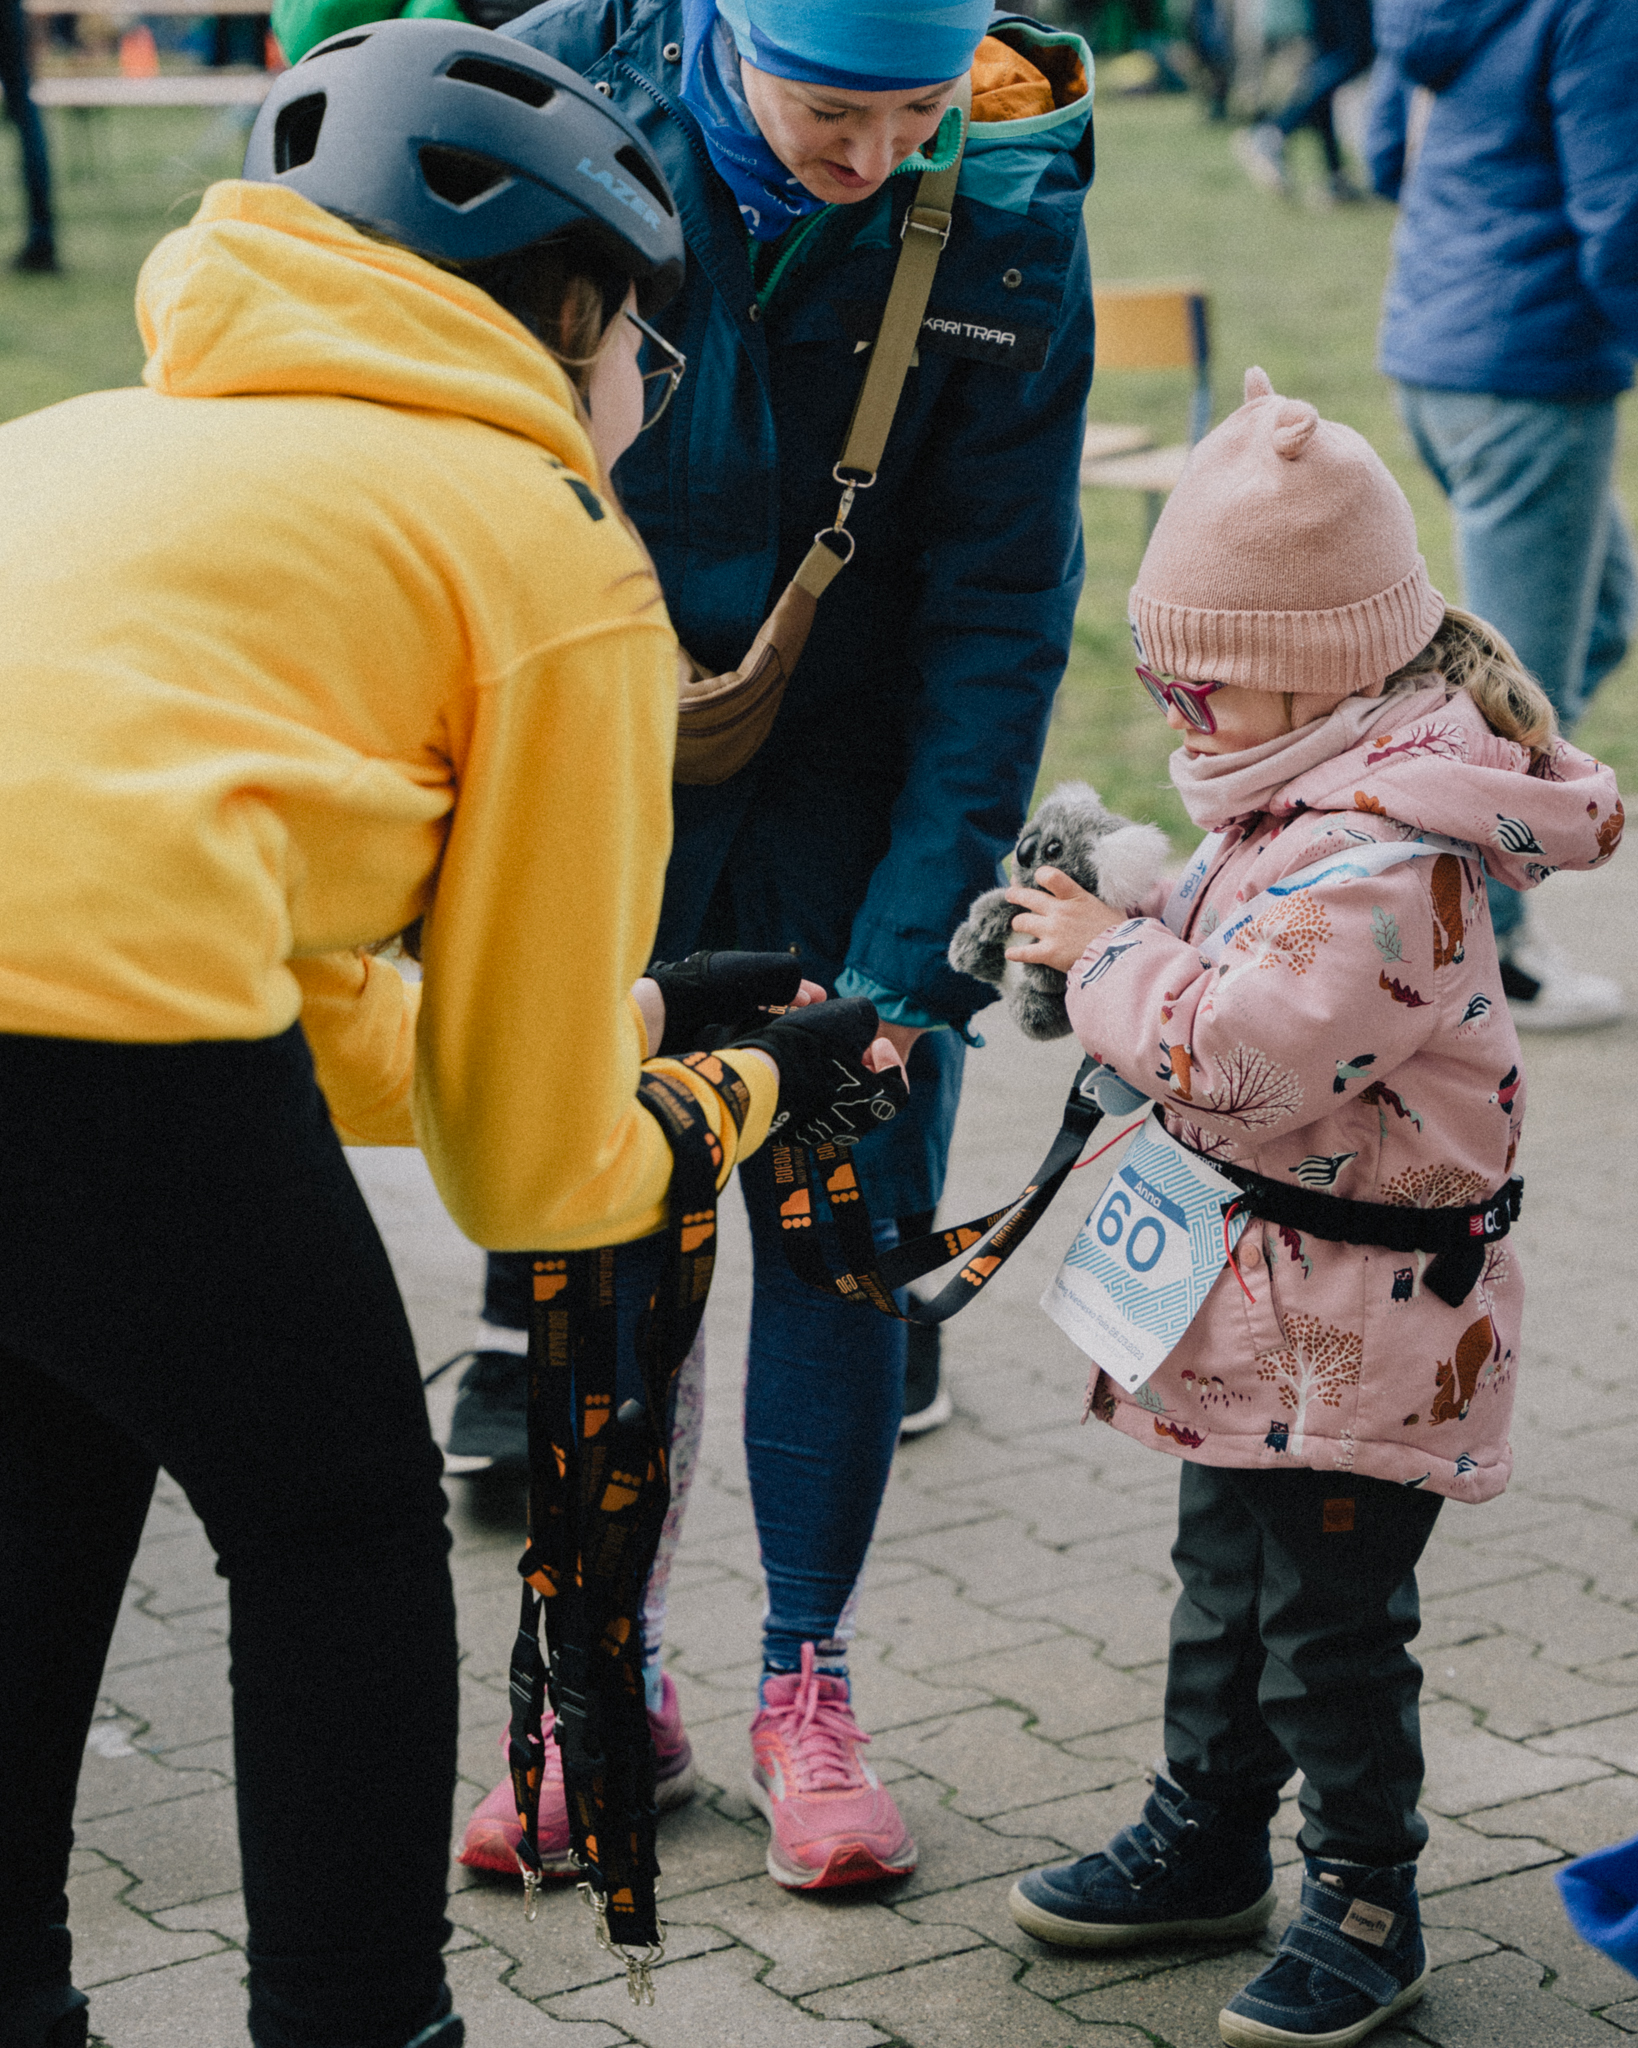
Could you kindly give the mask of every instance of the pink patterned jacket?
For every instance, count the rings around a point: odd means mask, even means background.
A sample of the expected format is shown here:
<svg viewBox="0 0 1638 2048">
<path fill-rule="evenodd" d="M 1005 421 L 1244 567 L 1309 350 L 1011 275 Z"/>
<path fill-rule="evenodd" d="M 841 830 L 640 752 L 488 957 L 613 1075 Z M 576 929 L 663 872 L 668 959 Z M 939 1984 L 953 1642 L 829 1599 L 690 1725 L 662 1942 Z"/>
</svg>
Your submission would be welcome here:
<svg viewBox="0 0 1638 2048">
<path fill-rule="evenodd" d="M 1469 697 L 1437 687 L 1409 696 L 1400 722 L 1284 785 L 1264 810 L 1231 826 L 1178 935 L 1153 917 L 1125 923 L 1100 937 L 1069 977 L 1068 1011 L 1082 1046 L 1160 1102 L 1169 1131 L 1207 1156 L 1342 1197 L 1394 1205 L 1469 1206 L 1499 1189 L 1512 1172 L 1523 1120 L 1524 1086 L 1519 1044 L 1504 997 L 1479 861 L 1448 854 L 1407 861 L 1371 878 L 1326 882 L 1278 900 L 1232 941 L 1220 967 L 1205 964 L 1197 945 L 1275 882 L 1365 839 L 1403 839 L 1423 831 L 1473 844 L 1503 882 L 1528 889 L 1558 868 L 1594 869 L 1613 855 L 1623 818 L 1613 772 L 1564 741 L 1532 773 L 1528 753 L 1491 732 Z M 1512 1469 L 1509 1432 L 1524 1286 L 1512 1239 L 1493 1245 L 1474 1293 L 1453 1309 L 1421 1284 L 1430 1256 L 1339 1244 L 1253 1220 L 1236 1252 L 1244 1286 L 1225 1268 L 1182 1341 L 1135 1396 L 1094 1368 L 1089 1400 L 1098 1417 L 1159 1450 L 1214 1465 L 1270 1469 L 1289 1464 L 1365 1474 L 1476 1502 L 1501 1493 Z"/>
</svg>

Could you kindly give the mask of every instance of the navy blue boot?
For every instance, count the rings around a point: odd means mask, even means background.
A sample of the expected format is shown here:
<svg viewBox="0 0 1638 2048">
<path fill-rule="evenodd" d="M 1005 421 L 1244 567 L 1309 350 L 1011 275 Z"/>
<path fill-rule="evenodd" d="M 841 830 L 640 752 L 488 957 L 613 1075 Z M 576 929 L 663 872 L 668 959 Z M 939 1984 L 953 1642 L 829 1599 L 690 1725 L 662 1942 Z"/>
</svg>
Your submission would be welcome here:
<svg viewBox="0 0 1638 2048">
<path fill-rule="evenodd" d="M 1008 1904 L 1015 1922 L 1039 1940 L 1068 1947 L 1110 1949 L 1158 1940 L 1235 1939 L 1255 1935 L 1268 1923 L 1275 1901 L 1267 1824 L 1248 1826 L 1214 1804 L 1191 1798 L 1158 1773 L 1139 1822 L 1120 1831 L 1103 1850 L 1069 1864 L 1030 1873 L 1013 1885 Z"/>
<path fill-rule="evenodd" d="M 1274 1958 L 1219 2014 L 1220 2036 L 1229 2048 L 1276 2048 L 1276 2044 L 1297 2044 L 1299 2048 L 1347 2048 L 1421 2000 L 1429 1976 L 1413 1862 L 1383 1868 L 1308 1856 L 1298 1915 L 1286 1929 Z"/>
</svg>

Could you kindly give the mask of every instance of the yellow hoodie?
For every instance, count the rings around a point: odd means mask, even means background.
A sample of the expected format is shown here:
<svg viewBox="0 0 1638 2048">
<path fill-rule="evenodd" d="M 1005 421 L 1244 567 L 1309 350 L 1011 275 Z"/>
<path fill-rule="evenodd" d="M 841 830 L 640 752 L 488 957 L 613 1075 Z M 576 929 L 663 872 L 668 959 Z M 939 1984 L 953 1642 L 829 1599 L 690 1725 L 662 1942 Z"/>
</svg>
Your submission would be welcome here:
<svg viewBox="0 0 1638 2048">
<path fill-rule="evenodd" d="M 336 1126 L 349 1142 L 420 1143 L 456 1222 L 485 1247 L 569 1249 L 632 1239 L 662 1226 L 670 1156 L 660 1129 L 633 1100 L 645 1039 L 628 990 L 648 960 L 670 842 L 676 675 L 675 637 L 641 551 L 596 495 L 597 466 L 564 375 L 526 331 L 478 289 L 360 234 L 291 192 L 228 181 L 151 254 L 137 289 L 148 389 L 94 393 L 0 428 L 0 1031 L 128 1042 L 258 1039 L 302 1021 Z M 423 990 L 360 952 L 426 912 Z M 739 1154 L 761 1143 L 775 1102 L 772 1074 L 755 1056 L 734 1058 L 753 1099 Z M 730 1169 L 737 1151 L 715 1093 L 667 1062 L 705 1104 Z"/>
</svg>

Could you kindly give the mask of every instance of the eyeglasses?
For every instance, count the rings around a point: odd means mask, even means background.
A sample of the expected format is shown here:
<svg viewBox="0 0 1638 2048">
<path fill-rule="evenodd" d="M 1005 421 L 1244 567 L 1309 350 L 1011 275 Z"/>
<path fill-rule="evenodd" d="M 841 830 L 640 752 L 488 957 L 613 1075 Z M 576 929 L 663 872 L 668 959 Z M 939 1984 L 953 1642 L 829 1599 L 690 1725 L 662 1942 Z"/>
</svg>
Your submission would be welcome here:
<svg viewBox="0 0 1638 2048">
<path fill-rule="evenodd" d="M 687 358 L 638 314 L 628 310 L 626 316 L 661 359 L 661 367 L 642 371 L 644 401 L 641 431 L 653 426 L 665 412 L 685 374 L 687 366 Z"/>
<path fill-rule="evenodd" d="M 1197 731 L 1210 735 L 1217 731 L 1215 718 L 1205 699 L 1225 685 L 1216 681 L 1194 683 L 1158 674 L 1140 663 L 1136 668 L 1136 674 L 1158 707 L 1165 711 L 1175 708 L 1184 720 Z"/>
</svg>

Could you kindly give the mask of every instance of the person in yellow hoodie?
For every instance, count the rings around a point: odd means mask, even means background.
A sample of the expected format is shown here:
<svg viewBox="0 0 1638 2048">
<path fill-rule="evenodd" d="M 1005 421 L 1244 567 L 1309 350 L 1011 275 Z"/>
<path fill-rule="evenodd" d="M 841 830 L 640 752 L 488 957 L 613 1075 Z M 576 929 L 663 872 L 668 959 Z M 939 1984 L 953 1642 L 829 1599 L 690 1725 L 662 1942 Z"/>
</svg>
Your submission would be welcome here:
<svg viewBox="0 0 1638 2048">
<path fill-rule="evenodd" d="M 677 647 L 647 560 L 603 480 L 644 419 L 643 319 L 678 286 L 683 248 L 669 191 L 638 131 L 562 64 L 480 29 L 416 20 L 358 34 L 282 78 L 253 136 L 245 180 L 220 184 L 147 261 L 138 289 L 147 388 L 92 394 L 0 428 L 0 1451 L 0 1712 L 15 1761 L 0 1787 L 0 2038 L 8 2048 L 77 2048 L 88 2008 L 71 1983 L 65 1887 L 77 1771 L 120 1598 L 161 1464 L 199 1512 L 230 1590 L 235 1756 L 256 2048 L 458 2048 L 441 1959 L 455 1753 L 456 1651 L 439 1475 L 403 1305 L 338 1141 L 420 1143 L 455 1220 L 484 1246 L 567 1249 L 635 1240 L 663 1227 L 670 1156 L 634 1090 L 667 1025 L 648 962 L 669 846 Z M 729 1171 L 781 1116 L 800 1120 L 850 1088 L 888 1114 L 903 1091 L 860 1059 L 876 1030 L 869 1004 L 832 1003 L 776 1020 L 723 1058 L 744 1083 L 743 1125 L 690 1068 L 668 1068 L 702 1102 Z M 343 1814 L 377 1852 L 364 1884 L 321 1847 Z M 418 924 L 425 974 L 416 988 L 372 948 Z M 648 392 L 674 388 L 679 359 L 648 364 Z"/>
</svg>

